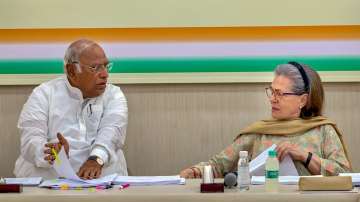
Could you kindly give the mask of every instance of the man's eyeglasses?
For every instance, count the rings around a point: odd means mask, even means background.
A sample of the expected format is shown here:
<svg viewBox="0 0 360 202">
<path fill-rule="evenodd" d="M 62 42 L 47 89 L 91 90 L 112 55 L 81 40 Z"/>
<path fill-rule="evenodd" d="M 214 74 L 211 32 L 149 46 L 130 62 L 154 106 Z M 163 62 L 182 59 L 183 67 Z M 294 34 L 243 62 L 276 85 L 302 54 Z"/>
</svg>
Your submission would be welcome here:
<svg viewBox="0 0 360 202">
<path fill-rule="evenodd" d="M 104 69 L 108 71 L 106 72 L 110 72 L 113 66 L 113 63 L 102 64 L 92 65 L 87 65 L 81 64 L 81 63 L 77 61 L 73 61 L 72 63 L 74 64 L 86 66 L 91 72 L 96 73 L 102 71 Z"/>
<path fill-rule="evenodd" d="M 265 91 L 268 98 L 269 98 L 270 100 L 273 95 L 275 99 L 280 99 L 284 97 L 284 96 L 291 95 L 296 95 L 298 96 L 304 94 L 302 93 L 285 92 L 281 92 L 280 90 L 276 90 L 275 88 L 275 91 L 272 87 L 269 87 L 265 88 Z"/>
</svg>

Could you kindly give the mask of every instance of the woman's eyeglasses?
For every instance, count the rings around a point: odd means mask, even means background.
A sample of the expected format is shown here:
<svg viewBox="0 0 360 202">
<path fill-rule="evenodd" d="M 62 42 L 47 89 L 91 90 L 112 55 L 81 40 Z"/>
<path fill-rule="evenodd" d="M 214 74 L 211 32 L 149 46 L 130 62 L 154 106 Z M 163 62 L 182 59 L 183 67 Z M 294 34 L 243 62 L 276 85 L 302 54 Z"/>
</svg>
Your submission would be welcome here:
<svg viewBox="0 0 360 202">
<path fill-rule="evenodd" d="M 296 95 L 298 96 L 302 94 L 290 92 L 281 92 L 280 90 L 274 89 L 272 87 L 269 87 L 265 88 L 265 91 L 268 98 L 269 98 L 270 100 L 273 95 L 275 99 L 280 99 L 284 97 L 285 96 L 292 95 Z"/>
</svg>

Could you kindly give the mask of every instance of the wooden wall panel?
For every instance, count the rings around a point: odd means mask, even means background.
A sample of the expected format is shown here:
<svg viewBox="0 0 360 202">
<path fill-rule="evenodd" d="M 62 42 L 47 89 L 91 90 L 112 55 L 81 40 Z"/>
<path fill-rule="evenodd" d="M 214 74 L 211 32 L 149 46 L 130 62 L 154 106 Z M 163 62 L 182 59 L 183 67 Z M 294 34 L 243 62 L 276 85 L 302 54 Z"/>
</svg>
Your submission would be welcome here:
<svg viewBox="0 0 360 202">
<path fill-rule="evenodd" d="M 233 140 L 241 128 L 254 121 L 265 118 L 270 117 L 270 108 L 263 89 L 267 84 L 259 83 L 257 84 L 161 84 L 125 85 L 121 86 L 128 100 L 129 112 L 129 123 L 125 149 L 129 170 L 132 175 L 169 175 L 176 174 L 183 168 L 201 161 L 205 161 L 212 155 L 220 151 Z M 357 154 L 357 148 L 360 143 L 360 108 L 359 104 L 360 96 L 360 83 L 325 83 L 326 103 L 325 110 L 327 115 L 338 123 L 339 128 L 343 131 L 345 140 L 348 145 L 353 165 L 356 171 L 360 171 L 360 158 Z M 11 176 L 15 161 L 19 153 L 19 135 L 16 127 L 18 116 L 22 107 L 34 86 L 0 86 L 0 125 L 1 129 L 0 136 L 0 155 L 1 163 L 0 176 Z"/>
</svg>

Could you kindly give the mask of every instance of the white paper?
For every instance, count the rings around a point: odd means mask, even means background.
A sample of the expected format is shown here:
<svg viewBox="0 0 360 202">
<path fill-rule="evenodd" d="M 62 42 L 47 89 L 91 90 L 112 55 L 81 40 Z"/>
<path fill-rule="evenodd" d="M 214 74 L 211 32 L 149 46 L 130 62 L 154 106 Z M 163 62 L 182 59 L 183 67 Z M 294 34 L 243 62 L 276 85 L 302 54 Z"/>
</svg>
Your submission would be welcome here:
<svg viewBox="0 0 360 202">
<path fill-rule="evenodd" d="M 276 147 L 276 145 L 274 143 L 272 146 L 268 148 L 257 156 L 256 158 L 250 161 L 249 166 L 250 175 L 259 176 L 265 175 L 264 174 L 264 168 L 266 160 L 268 157 L 268 153 L 270 150 L 274 150 Z"/>
<path fill-rule="evenodd" d="M 68 159 L 64 150 L 66 149 L 62 148 L 61 149 L 57 156 L 58 156 L 58 159 L 55 159 L 53 166 L 55 170 L 59 177 L 62 177 L 68 179 L 80 181 L 84 181 L 83 180 L 79 178 L 74 170 L 71 165 L 69 159 Z"/>
<path fill-rule="evenodd" d="M 115 172 L 114 174 L 111 174 L 97 179 L 87 180 L 81 180 L 84 182 L 88 184 L 99 185 L 103 185 L 112 183 L 116 178 L 118 176 Z"/>
<path fill-rule="evenodd" d="M 351 176 L 352 178 L 352 182 L 354 186 L 360 186 L 360 173 L 340 173 L 339 176 Z"/>
<path fill-rule="evenodd" d="M 279 183 L 289 185 L 297 185 L 299 180 L 300 176 L 279 176 Z M 252 176 L 251 180 L 251 184 L 256 185 L 260 185 L 265 184 L 265 176 Z"/>
<path fill-rule="evenodd" d="M 298 173 L 293 161 L 289 155 L 288 155 L 280 162 L 279 169 L 281 171 L 279 171 L 282 176 L 298 176 Z"/>
<path fill-rule="evenodd" d="M 72 167 L 68 158 L 67 157 L 65 152 L 63 148 L 62 148 L 58 154 L 58 159 L 54 161 L 54 165 L 53 166 L 55 170 L 59 176 L 64 178 L 66 179 L 62 179 L 50 180 L 42 183 L 43 186 L 50 186 L 55 187 L 65 183 L 70 187 L 84 187 L 100 185 L 104 185 L 111 184 L 112 181 L 116 178 L 117 174 L 113 174 L 96 179 L 88 180 L 81 179 L 76 173 Z"/>
<path fill-rule="evenodd" d="M 85 188 L 99 186 L 111 185 L 117 176 L 117 174 L 110 174 L 112 175 L 108 175 L 101 178 L 90 180 L 84 180 L 80 181 L 67 179 L 56 179 L 46 180 L 38 186 L 41 187 L 60 188 L 62 187 L 60 186 L 66 185 L 66 187 L 70 189 L 75 188 Z"/>
<path fill-rule="evenodd" d="M 269 150 L 273 150 L 277 147 L 274 143 L 272 146 L 268 148 L 257 156 L 256 158 L 250 161 L 249 167 L 250 175 L 253 176 L 264 176 L 266 159 L 268 158 L 268 154 Z M 281 176 L 298 176 L 298 173 L 292 160 L 290 156 L 288 154 L 280 163 L 279 168 L 279 172 Z"/>
<path fill-rule="evenodd" d="M 360 173 L 339 173 L 339 176 L 349 176 L 357 178 L 360 178 Z"/>
<path fill-rule="evenodd" d="M 30 186 L 39 185 L 42 180 L 42 178 L 40 177 L 30 177 L 28 178 L 5 178 L 6 182 L 6 184 L 21 184 L 26 186 Z"/>
<path fill-rule="evenodd" d="M 156 185 L 162 185 L 181 184 L 185 184 L 185 179 L 180 177 L 179 175 L 174 175 L 176 176 L 117 176 L 117 177 L 113 183 L 116 184 L 129 184 L 133 186 Z"/>
</svg>

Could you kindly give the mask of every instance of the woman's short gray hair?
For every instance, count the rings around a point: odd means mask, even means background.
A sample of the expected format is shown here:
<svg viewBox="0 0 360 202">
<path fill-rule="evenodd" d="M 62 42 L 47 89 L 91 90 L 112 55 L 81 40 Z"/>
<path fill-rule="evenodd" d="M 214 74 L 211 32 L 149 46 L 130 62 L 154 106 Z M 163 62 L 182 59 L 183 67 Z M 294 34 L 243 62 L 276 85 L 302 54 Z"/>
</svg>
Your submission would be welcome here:
<svg viewBox="0 0 360 202">
<path fill-rule="evenodd" d="M 81 55 L 84 50 L 93 45 L 97 43 L 87 39 L 80 39 L 70 44 L 65 53 L 64 60 L 64 71 L 67 75 L 66 66 L 68 64 L 72 64 L 75 62 L 79 62 L 80 58 Z M 81 73 L 81 69 L 79 65 L 77 65 L 77 71 Z"/>
<path fill-rule="evenodd" d="M 277 66 L 275 70 L 275 75 L 278 76 L 282 75 L 290 79 L 293 83 L 292 89 L 291 89 L 294 93 L 301 94 L 305 93 L 305 86 L 304 81 L 299 70 L 294 66 L 290 64 L 281 64 Z"/>
</svg>

